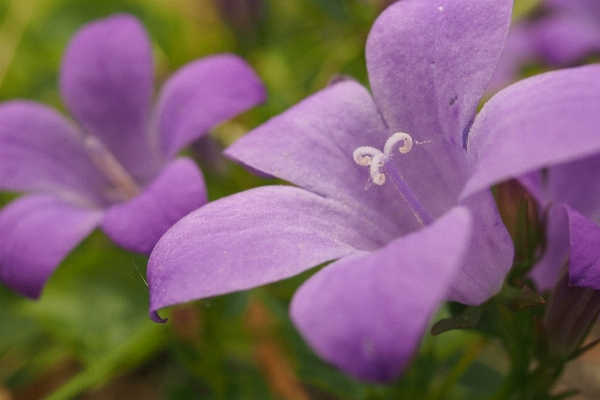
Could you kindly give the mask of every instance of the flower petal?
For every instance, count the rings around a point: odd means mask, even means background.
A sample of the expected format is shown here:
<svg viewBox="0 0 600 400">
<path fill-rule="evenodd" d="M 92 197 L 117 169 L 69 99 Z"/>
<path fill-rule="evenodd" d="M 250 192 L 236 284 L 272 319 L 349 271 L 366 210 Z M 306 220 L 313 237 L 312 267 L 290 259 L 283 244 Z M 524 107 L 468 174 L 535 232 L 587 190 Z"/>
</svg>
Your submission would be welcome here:
<svg viewBox="0 0 600 400">
<path fill-rule="evenodd" d="M 600 124 L 600 65 L 589 65 L 582 67 L 550 72 L 521 81 L 500 92 L 486 103 L 473 125 L 468 138 L 468 150 L 475 164 L 475 170 L 462 193 L 463 198 L 499 182 L 554 164 L 564 163 L 589 156 L 600 151 L 600 136 L 597 131 Z"/>
<path fill-rule="evenodd" d="M 153 89 L 153 67 L 150 41 L 144 29 L 137 19 L 126 15 L 118 15 L 88 24 L 74 35 L 64 55 L 61 68 L 60 87 L 65 103 L 87 132 L 100 138 L 103 142 L 137 181 L 145 183 L 158 173 L 160 156 L 157 143 L 150 143 L 147 127 L 151 97 Z"/>
<path fill-rule="evenodd" d="M 392 184 L 366 187 L 369 181 L 369 168 L 355 164 L 352 153 L 360 146 L 370 146 L 380 149 L 391 134 L 382 120 L 368 91 L 355 81 L 344 81 L 333 85 L 313 95 L 262 125 L 240 139 L 225 151 L 226 155 L 264 173 L 282 178 L 316 193 L 360 209 L 393 237 L 420 227 L 416 220 Z"/>
<path fill-rule="evenodd" d="M 405 0 L 394 4 L 383 12 L 375 23 L 369 35 L 366 50 L 367 64 L 373 96 L 387 123 L 394 129 L 408 133 L 419 141 L 428 140 L 439 134 L 456 146 L 463 147 L 463 131 L 467 130 L 476 112 L 476 108 L 498 60 L 510 22 L 512 0 Z"/>
<path fill-rule="evenodd" d="M 49 277 L 71 250 L 97 226 L 102 216 L 101 211 L 79 207 L 51 195 L 30 195 L 15 200 L 0 211 L 0 282 L 28 297 L 37 298 Z"/>
<path fill-rule="evenodd" d="M 190 214 L 179 222 L 162 237 L 152 252 L 148 266 L 148 278 L 151 300 L 150 312 L 154 320 L 158 318 L 154 311 L 166 306 L 250 288 L 290 277 L 326 261 L 375 249 L 390 240 L 375 224 L 353 210 L 330 199 L 326 199 L 304 190 L 287 186 L 268 186 L 250 190 L 212 202 Z"/>
<path fill-rule="evenodd" d="M 598 290 L 600 289 L 600 245 L 600 227 L 565 204 L 564 208 L 568 216 L 569 224 L 570 245 L 569 254 L 569 285 L 586 287 Z"/>
<path fill-rule="evenodd" d="M 560 269 L 567 259 L 569 252 L 569 223 L 563 205 L 559 203 L 552 206 L 548 209 L 546 227 L 546 236 L 545 251 L 541 259 L 534 267 L 531 272 L 531 276 L 536 283 L 538 291 L 550 290 L 554 287 L 558 277 Z"/>
<path fill-rule="evenodd" d="M 523 67 L 529 62 L 536 57 L 532 41 L 532 34 L 530 24 L 521 22 L 513 25 L 508 32 L 503 49 L 493 74 L 487 87 L 485 95 L 489 97 L 520 78 Z"/>
<path fill-rule="evenodd" d="M 102 228 L 112 240 L 121 246 L 130 250 L 142 253 L 149 254 L 158 240 L 173 224 L 192 211 L 205 204 L 207 200 L 206 188 L 202 174 L 194 162 L 186 158 L 178 158 L 167 165 L 161 174 L 142 193 L 126 203 L 119 203 L 108 209 L 102 222 Z"/>
<path fill-rule="evenodd" d="M 266 93 L 262 83 L 248 64 L 236 55 L 224 54 L 205 58 L 186 65 L 172 76 L 166 83 L 157 102 L 157 119 L 162 151 L 169 157 L 206 133 L 210 128 L 259 104 L 266 100 Z"/>
<path fill-rule="evenodd" d="M 448 299 L 466 304 L 475 305 L 481 304 L 499 291 L 506 275 L 512 266 L 514 253 L 514 248 L 512 240 L 498 212 L 491 191 L 482 191 L 462 201 L 461 204 L 468 207 L 473 217 L 472 229 L 473 233 L 465 258 L 448 291 Z"/>
<path fill-rule="evenodd" d="M 429 320 L 443 299 L 448 287 L 462 260 L 471 234 L 469 212 L 461 206 L 454 209 L 428 227 L 394 241 L 372 254 L 348 257 L 327 266 L 316 274 L 298 289 L 291 303 L 291 318 L 303 336 L 321 357 L 359 378 L 375 381 L 388 381 L 396 378 L 406 366 L 415 352 Z"/>
<path fill-rule="evenodd" d="M 537 202 L 544 207 L 547 205 L 547 194 L 547 190 L 542 188 L 544 179 L 542 170 L 536 170 L 528 173 L 517 178 L 518 181 Z"/>
<path fill-rule="evenodd" d="M 92 162 L 84 147 L 82 136 L 69 121 L 53 109 L 41 104 L 25 101 L 12 101 L 0 104 L 0 189 L 18 191 L 42 190 L 60 193 L 66 197 L 79 197 L 82 202 L 95 202 L 98 206 L 104 202 L 101 189 L 109 185 L 105 178 Z"/>
</svg>

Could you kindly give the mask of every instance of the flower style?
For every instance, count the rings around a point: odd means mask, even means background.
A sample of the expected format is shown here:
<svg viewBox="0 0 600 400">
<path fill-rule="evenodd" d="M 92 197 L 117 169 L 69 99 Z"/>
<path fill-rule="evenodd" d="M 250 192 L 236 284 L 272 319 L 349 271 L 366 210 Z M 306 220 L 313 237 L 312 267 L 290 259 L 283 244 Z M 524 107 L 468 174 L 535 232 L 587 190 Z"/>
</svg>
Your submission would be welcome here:
<svg viewBox="0 0 600 400">
<path fill-rule="evenodd" d="M 358 83 L 346 80 L 324 89 L 249 133 L 225 151 L 229 156 L 254 169 L 290 181 L 301 188 L 286 186 L 261 187 L 213 202 L 182 219 L 161 238 L 149 259 L 148 278 L 151 294 L 150 317 L 159 322 L 158 308 L 195 299 L 246 289 L 289 277 L 316 265 L 336 259 L 307 280 L 296 292 L 291 303 L 291 317 L 303 336 L 321 357 L 358 377 L 378 381 L 394 380 L 408 363 L 433 312 L 444 298 L 477 305 L 496 293 L 512 263 L 513 246 L 496 208 L 488 186 L 506 176 L 489 177 L 483 163 L 499 170 L 508 165 L 538 165 L 524 155 L 514 163 L 510 150 L 520 145 L 511 139 L 525 129 L 534 144 L 548 132 L 550 141 L 538 145 L 552 157 L 560 158 L 563 150 L 554 135 L 568 124 L 574 129 L 589 122 L 589 108 L 575 108 L 592 93 L 580 84 L 596 70 L 584 69 L 543 76 L 499 93 L 475 119 L 477 105 L 498 59 L 509 23 L 512 4 L 511 0 L 405 0 L 388 7 L 376 21 L 367 40 L 366 55 L 372 95 Z M 586 147 L 580 141 L 566 145 L 579 152 Z M 485 139 L 489 133 L 495 135 L 491 142 Z"/>
<path fill-rule="evenodd" d="M 265 97 L 263 86 L 249 66 L 237 56 L 218 55 L 193 62 L 181 69 L 167 81 L 152 112 L 149 108 L 153 90 L 153 65 L 150 40 L 138 20 L 128 15 L 116 15 L 87 25 L 77 32 L 67 48 L 61 67 L 60 86 L 62 97 L 78 124 L 73 123 L 51 108 L 31 101 L 16 100 L 0 104 L 0 190 L 28 192 L 0 211 L 0 281 L 26 296 L 37 297 L 51 274 L 65 256 L 98 225 L 118 244 L 130 250 L 149 254 L 158 239 L 172 224 L 207 201 L 205 184 L 200 171 L 191 159 L 176 156 L 177 152 L 217 124 L 263 101 Z"/>
<path fill-rule="evenodd" d="M 496 92 L 518 78 L 521 68 L 528 63 L 539 61 L 553 67 L 561 67 L 572 66 L 591 54 L 600 52 L 600 3 L 596 0 L 544 0 L 540 7 L 540 16 L 533 19 L 523 19 L 515 23 L 509 31 L 504 49 L 488 88 L 489 93 Z"/>
</svg>

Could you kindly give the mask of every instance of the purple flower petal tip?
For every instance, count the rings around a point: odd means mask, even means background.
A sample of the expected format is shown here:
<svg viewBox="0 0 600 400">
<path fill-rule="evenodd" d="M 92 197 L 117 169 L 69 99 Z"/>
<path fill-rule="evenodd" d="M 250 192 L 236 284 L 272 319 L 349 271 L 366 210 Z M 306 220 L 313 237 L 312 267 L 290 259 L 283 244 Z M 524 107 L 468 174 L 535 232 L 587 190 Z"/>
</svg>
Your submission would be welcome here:
<svg viewBox="0 0 600 400">
<path fill-rule="evenodd" d="M 42 194 L 25 196 L 14 201 L 0 211 L 0 244 L 0 281 L 19 293 L 32 298 L 38 298 L 43 287 L 57 266 L 67 255 L 74 248 L 94 229 L 98 226 L 102 215 L 100 211 L 76 206 L 51 195 Z"/>
<path fill-rule="evenodd" d="M 168 320 L 168 318 L 164 318 L 160 317 L 157 311 L 153 311 L 149 313 L 149 316 L 151 320 L 157 323 L 166 323 Z"/>
<path fill-rule="evenodd" d="M 218 124 L 266 101 L 266 91 L 261 81 L 249 65 L 240 57 L 230 54 L 222 54 L 209 57 L 190 63 L 175 73 L 166 83 L 157 104 L 157 115 L 161 138 L 162 149 L 165 154 L 171 156 Z"/>
<path fill-rule="evenodd" d="M 297 290 L 290 306 L 292 319 L 308 343 L 325 359 L 361 379 L 380 382 L 386 382 L 397 378 L 415 353 L 429 320 L 445 296 L 450 282 L 456 274 L 466 252 L 471 234 L 471 217 L 466 208 L 457 207 L 431 225 L 394 241 L 372 254 L 347 257 L 328 266 L 312 277 Z M 434 274 L 437 279 L 430 279 Z"/>
</svg>

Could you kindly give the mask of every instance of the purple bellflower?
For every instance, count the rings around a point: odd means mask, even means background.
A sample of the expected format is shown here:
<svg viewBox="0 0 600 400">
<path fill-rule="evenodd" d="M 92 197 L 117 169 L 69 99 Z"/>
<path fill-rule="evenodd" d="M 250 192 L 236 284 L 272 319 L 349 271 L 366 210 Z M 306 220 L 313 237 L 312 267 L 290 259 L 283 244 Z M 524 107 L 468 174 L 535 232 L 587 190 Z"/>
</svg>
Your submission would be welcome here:
<svg viewBox="0 0 600 400">
<path fill-rule="evenodd" d="M 314 95 L 245 136 L 226 151 L 229 156 L 254 169 L 285 179 L 301 187 L 277 186 L 258 188 L 216 201 L 189 215 L 167 232 L 154 249 L 149 262 L 148 277 L 151 293 L 151 316 L 158 321 L 157 309 L 165 306 L 252 287 L 286 278 L 319 264 L 338 259 L 311 277 L 296 293 L 291 304 L 291 317 L 305 338 L 322 357 L 361 378 L 383 382 L 397 377 L 414 353 L 430 317 L 444 297 L 471 304 L 479 304 L 497 292 L 512 262 L 513 246 L 488 189 L 459 202 L 459 195 L 473 171 L 464 145 L 480 98 L 495 67 L 510 22 L 511 0 L 406 0 L 388 7 L 375 22 L 366 45 L 367 64 L 373 96 L 356 81 L 341 81 Z"/>
<path fill-rule="evenodd" d="M 489 92 L 495 92 L 519 78 L 521 68 L 531 62 L 541 62 L 552 67 L 568 67 L 582 61 L 587 56 L 600 52 L 600 2 L 596 0 L 544 0 L 539 8 L 539 15 L 532 19 L 525 18 L 518 21 L 510 28 L 504 49 L 488 88 Z"/>
<path fill-rule="evenodd" d="M 476 172 L 463 192 L 463 198 L 485 187 L 515 177 L 523 184 L 540 206 L 540 212 L 545 215 L 546 235 L 545 249 L 541 259 L 531 273 L 540 290 L 551 289 L 556 283 L 562 266 L 569 266 L 569 285 L 600 289 L 600 180 L 598 176 L 600 167 L 600 64 L 586 66 L 551 72 L 521 81 L 498 93 L 484 106 L 469 135 L 468 145 L 475 149 L 471 155 L 477 166 Z M 499 114 L 510 114 L 514 120 L 500 125 L 496 119 Z M 518 105 L 509 101 L 513 97 L 520 96 L 524 99 L 527 92 L 528 104 Z M 513 128 L 520 125 L 521 129 Z"/>
<path fill-rule="evenodd" d="M 564 265 L 569 267 L 569 285 L 600 290 L 600 152 L 597 145 L 600 135 L 600 118 L 596 118 L 595 125 L 589 128 L 589 140 L 584 152 L 573 153 L 540 165 L 540 169 L 519 177 L 519 181 L 525 186 L 540 206 L 540 212 L 546 216 L 546 241 L 543 256 L 532 272 L 532 276 L 541 290 L 552 289 Z M 595 106 L 597 111 L 600 104 L 600 66 L 596 65 L 590 70 L 595 71 L 595 75 L 589 74 L 589 83 L 596 92 L 595 98 L 577 99 L 577 103 L 591 111 L 589 106 L 582 104 L 587 101 Z M 567 140 L 571 141 L 571 134 L 567 134 Z M 572 128 L 565 126 L 568 131 Z"/>
<path fill-rule="evenodd" d="M 484 106 L 472 128 L 468 142 L 476 151 L 471 154 L 477 165 L 476 172 L 461 196 L 466 196 L 492 184 L 516 176 L 540 205 L 540 213 L 545 216 L 546 237 L 544 253 L 531 273 L 539 291 L 552 289 L 544 321 L 550 354 L 558 359 L 571 358 L 580 345 L 590 326 L 597 318 L 600 307 L 600 216 L 600 112 L 600 65 L 596 64 L 571 69 L 552 72 L 521 81 L 500 92 Z M 528 93 L 528 104 L 518 104 L 509 100 Z M 499 124 L 496 115 L 511 114 L 512 120 Z"/>
<path fill-rule="evenodd" d="M 207 201 L 205 184 L 201 172 L 191 159 L 176 156 L 179 150 L 204 134 L 213 126 L 263 101 L 265 97 L 263 86 L 249 66 L 237 56 L 217 55 L 192 62 L 175 73 L 165 84 L 152 111 L 150 105 L 153 89 L 153 64 L 150 40 L 138 20 L 128 15 L 118 15 L 88 24 L 77 32 L 69 44 L 63 59 L 60 76 L 60 90 L 65 103 L 78 123 L 73 123 L 51 108 L 31 101 L 17 100 L 0 104 L 0 189 L 27 193 L 0 211 L 0 281 L 23 295 L 36 298 L 51 274 L 68 253 L 95 228 L 100 226 L 114 242 L 127 249 L 148 254 L 163 233 L 178 220 Z"/>
<path fill-rule="evenodd" d="M 157 310 L 161 307 L 244 289 L 287 278 L 319 264 L 337 259 L 307 280 L 293 296 L 290 313 L 294 324 L 321 357 L 362 379 L 384 381 L 396 378 L 409 362 L 432 315 L 443 299 L 478 305 L 497 292 L 512 263 L 513 245 L 495 206 L 489 187 L 491 182 L 480 162 L 499 169 L 512 161 L 510 149 L 518 144 L 501 140 L 525 129 L 534 143 L 548 133 L 554 141 L 540 145 L 555 157 L 563 152 L 553 136 L 569 122 L 576 129 L 590 108 L 577 110 L 577 90 L 591 93 L 579 83 L 597 70 L 585 69 L 533 79 L 531 84 L 516 85 L 493 98 L 475 119 L 476 108 L 498 60 L 509 24 L 512 0 L 406 0 L 393 4 L 381 14 L 371 30 L 365 50 L 372 94 L 354 81 L 342 81 L 319 92 L 249 133 L 225 151 L 227 155 L 256 170 L 285 179 L 301 187 L 275 186 L 254 189 L 213 202 L 182 219 L 161 238 L 149 259 L 148 276 L 151 297 L 150 316 L 160 322 Z M 517 165 L 537 165 L 525 156 Z M 584 146 L 578 142 L 567 147 L 580 151 Z M 495 145 L 500 146 L 502 158 L 493 152 Z M 492 132 L 498 142 L 484 140 Z M 567 113 L 556 112 L 562 106 Z"/>
</svg>

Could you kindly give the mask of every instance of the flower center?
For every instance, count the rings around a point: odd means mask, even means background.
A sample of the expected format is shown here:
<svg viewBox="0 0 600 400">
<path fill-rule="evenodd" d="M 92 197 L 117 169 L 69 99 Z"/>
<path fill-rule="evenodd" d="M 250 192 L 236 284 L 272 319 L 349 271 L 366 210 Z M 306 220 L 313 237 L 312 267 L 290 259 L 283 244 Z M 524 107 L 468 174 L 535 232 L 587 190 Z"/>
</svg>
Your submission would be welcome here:
<svg viewBox="0 0 600 400">
<path fill-rule="evenodd" d="M 96 138 L 88 134 L 84 140 L 84 144 L 91 158 L 113 186 L 116 192 L 116 196 L 109 197 L 116 197 L 120 200 L 129 200 L 141 192 L 141 189 L 132 177 L 104 145 Z"/>
<path fill-rule="evenodd" d="M 385 183 L 387 175 L 408 205 L 416 218 L 423 225 L 427 225 L 434 221 L 419 200 L 404 179 L 396 167 L 390 162 L 392 159 L 392 153 L 397 144 L 401 144 L 398 150 L 402 154 L 409 153 L 413 146 L 413 139 L 408 133 L 398 132 L 392 135 L 385 143 L 383 152 L 375 148 L 368 146 L 362 146 L 356 149 L 353 153 L 354 160 L 357 164 L 370 167 L 370 178 L 374 184 L 381 186 Z M 425 142 L 415 142 L 418 144 Z"/>
</svg>

